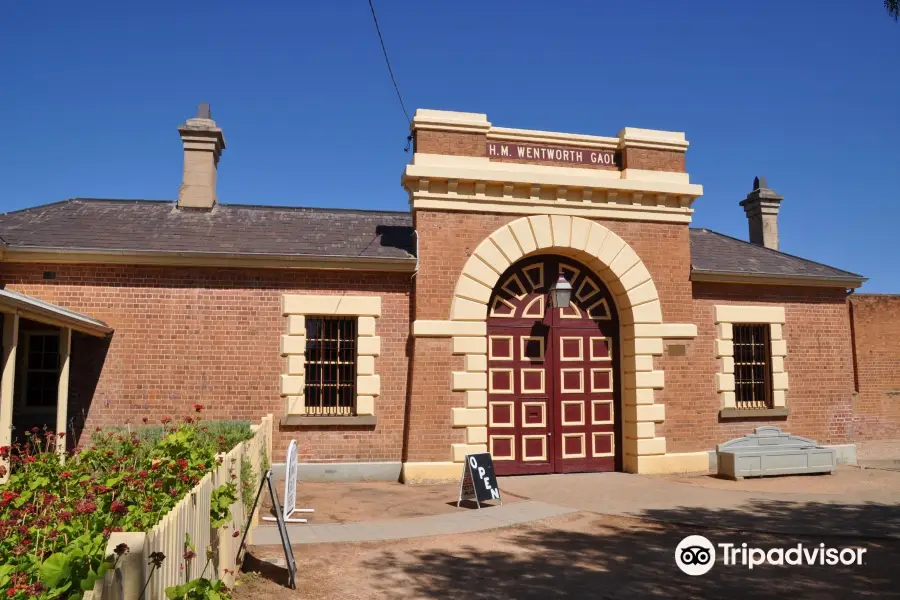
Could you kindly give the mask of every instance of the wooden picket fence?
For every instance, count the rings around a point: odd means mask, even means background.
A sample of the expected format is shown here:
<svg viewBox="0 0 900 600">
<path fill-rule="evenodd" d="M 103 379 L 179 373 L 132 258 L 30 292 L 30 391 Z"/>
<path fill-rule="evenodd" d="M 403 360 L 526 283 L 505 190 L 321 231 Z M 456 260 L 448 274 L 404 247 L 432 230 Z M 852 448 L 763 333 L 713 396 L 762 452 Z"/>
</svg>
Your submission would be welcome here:
<svg viewBox="0 0 900 600">
<path fill-rule="evenodd" d="M 246 455 L 252 467 L 253 483 L 258 486 L 263 476 L 264 461 L 271 460 L 273 425 L 273 415 L 269 414 L 253 427 L 254 436 L 226 453 L 220 454 L 221 463 L 204 477 L 153 529 L 145 533 L 112 533 L 106 551 L 111 554 L 116 545 L 123 542 L 129 545 L 131 553 L 121 560 L 116 569 L 108 572 L 103 581 L 98 581 L 93 591 L 85 593 L 84 600 L 140 600 L 139 595 L 150 573 L 148 564 L 150 553 L 162 552 L 166 557 L 161 567 L 154 572 L 143 596 L 143 600 L 166 600 L 165 588 L 203 577 L 213 580 L 221 580 L 232 588 L 238 566 L 235 562 L 242 535 L 233 538 L 233 532 L 238 531 L 242 534 L 247 521 L 247 510 L 241 499 L 241 461 Z M 239 499 L 231 506 L 232 522 L 216 530 L 211 527 L 210 507 L 212 494 L 217 487 L 231 481 L 237 485 Z M 184 560 L 186 536 L 190 539 L 197 556 L 189 561 Z M 203 573 L 207 561 L 207 548 L 211 548 L 213 559 Z M 259 517 L 257 510 L 253 525 L 257 524 Z"/>
</svg>

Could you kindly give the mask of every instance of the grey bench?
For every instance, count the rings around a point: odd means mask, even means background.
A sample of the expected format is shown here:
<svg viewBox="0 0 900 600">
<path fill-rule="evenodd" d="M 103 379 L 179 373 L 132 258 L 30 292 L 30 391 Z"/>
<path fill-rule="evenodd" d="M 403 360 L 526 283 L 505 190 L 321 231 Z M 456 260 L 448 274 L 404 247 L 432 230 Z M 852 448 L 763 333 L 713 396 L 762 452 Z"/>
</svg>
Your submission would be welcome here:
<svg viewBox="0 0 900 600">
<path fill-rule="evenodd" d="M 718 472 L 719 476 L 739 480 L 745 477 L 758 477 L 779 475 L 802 474 L 833 473 L 836 468 L 836 453 L 834 449 L 820 446 L 813 440 L 782 432 L 777 426 L 757 427 L 752 433 L 716 446 Z"/>
</svg>

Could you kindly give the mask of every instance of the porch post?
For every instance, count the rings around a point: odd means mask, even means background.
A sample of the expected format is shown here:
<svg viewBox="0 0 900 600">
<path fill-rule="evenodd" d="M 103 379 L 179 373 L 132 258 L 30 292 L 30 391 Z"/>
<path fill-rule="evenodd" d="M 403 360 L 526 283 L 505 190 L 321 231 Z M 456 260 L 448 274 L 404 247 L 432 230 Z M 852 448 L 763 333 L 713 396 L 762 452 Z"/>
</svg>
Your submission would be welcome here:
<svg viewBox="0 0 900 600">
<path fill-rule="evenodd" d="M 67 433 L 67 413 L 69 390 L 69 379 L 72 329 L 67 327 L 62 327 L 60 333 L 59 353 L 60 367 L 58 386 L 56 433 Z M 58 454 L 64 459 L 67 444 L 64 436 L 61 440 L 57 434 L 56 443 L 56 449 Z"/>
<path fill-rule="evenodd" d="M 16 353 L 18 341 L 19 323 L 19 315 L 15 313 L 3 313 L 3 352 L 2 375 L 0 379 L 0 447 L 12 445 L 12 422 L 14 395 L 14 383 L 16 367 Z M 0 484 L 8 479 L 10 466 L 7 458 L 1 458 L 0 462 L 7 470 L 6 474 L 0 479 Z"/>
</svg>

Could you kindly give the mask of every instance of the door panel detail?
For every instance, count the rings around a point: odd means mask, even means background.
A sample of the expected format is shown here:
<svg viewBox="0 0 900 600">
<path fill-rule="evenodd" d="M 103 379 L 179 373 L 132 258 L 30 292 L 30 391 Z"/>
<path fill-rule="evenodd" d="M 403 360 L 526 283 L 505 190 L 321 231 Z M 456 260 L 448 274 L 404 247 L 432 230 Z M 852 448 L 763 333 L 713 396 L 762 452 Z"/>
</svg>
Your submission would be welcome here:
<svg viewBox="0 0 900 600">
<path fill-rule="evenodd" d="M 496 460 L 498 474 L 513 474 L 615 470 L 621 467 L 621 425 L 618 421 L 620 394 L 619 359 L 616 353 L 619 325 L 611 294 L 601 280 L 586 267 L 568 259 L 542 255 L 511 266 L 503 275 L 489 302 L 488 339 L 488 445 Z M 561 271 L 573 286 L 573 299 L 567 308 L 555 309 L 550 303 L 549 289 Z"/>
</svg>

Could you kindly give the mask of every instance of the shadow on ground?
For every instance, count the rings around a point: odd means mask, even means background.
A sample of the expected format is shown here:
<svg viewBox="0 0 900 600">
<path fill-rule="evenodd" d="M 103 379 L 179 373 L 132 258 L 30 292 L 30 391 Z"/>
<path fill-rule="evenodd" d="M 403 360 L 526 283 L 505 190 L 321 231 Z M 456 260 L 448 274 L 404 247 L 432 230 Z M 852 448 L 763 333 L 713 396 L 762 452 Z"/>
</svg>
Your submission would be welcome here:
<svg viewBox="0 0 900 600">
<path fill-rule="evenodd" d="M 290 574 L 287 568 L 265 560 L 261 560 L 249 552 L 245 552 L 241 566 L 241 571 L 245 573 L 258 573 L 261 577 L 286 588 L 290 590 Z"/>
<path fill-rule="evenodd" d="M 642 516 L 663 521 L 704 524 L 683 526 L 618 517 L 584 516 L 567 527 L 528 527 L 523 530 L 497 530 L 482 534 L 493 536 L 496 544 L 480 543 L 444 549 L 392 549 L 366 561 L 363 565 L 375 582 L 379 594 L 385 597 L 468 598 L 476 599 L 617 598 L 900 598 L 900 544 L 899 540 L 836 537 L 828 533 L 834 524 L 866 524 L 865 531 L 900 534 L 899 510 L 879 505 L 841 505 L 768 502 L 748 506 L 745 511 L 715 511 L 692 508 L 650 511 Z M 715 544 L 725 542 L 768 549 L 803 544 L 806 548 L 859 546 L 867 549 L 861 566 L 764 566 L 753 568 L 723 565 L 722 552 L 717 548 L 716 564 L 708 574 L 692 578 L 680 572 L 674 561 L 674 550 L 683 537 L 693 534 L 705 535 Z M 822 532 L 814 535 L 761 534 L 755 531 L 760 528 L 786 530 L 798 523 Z M 720 529 L 722 524 L 739 525 L 738 530 Z"/>
<path fill-rule="evenodd" d="M 780 501 L 757 499 L 752 499 L 737 509 L 699 509 L 692 507 L 682 507 L 671 509 L 652 509 L 634 513 L 636 517 L 711 528 L 733 529 L 750 532 L 757 531 L 795 535 L 821 535 L 862 539 L 867 538 L 894 538 L 896 544 L 900 545 L 900 507 L 876 503 L 846 504 Z"/>
</svg>

